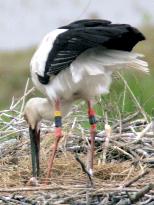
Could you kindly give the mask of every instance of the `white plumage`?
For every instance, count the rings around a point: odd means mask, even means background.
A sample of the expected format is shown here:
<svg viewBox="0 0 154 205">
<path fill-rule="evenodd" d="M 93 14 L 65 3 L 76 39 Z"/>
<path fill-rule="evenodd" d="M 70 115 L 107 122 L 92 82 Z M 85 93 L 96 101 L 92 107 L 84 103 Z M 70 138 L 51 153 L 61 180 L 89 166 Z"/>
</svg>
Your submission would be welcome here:
<svg viewBox="0 0 154 205">
<path fill-rule="evenodd" d="M 62 115 L 66 114 L 74 101 L 77 99 L 83 99 L 87 101 L 88 107 L 88 115 L 91 126 L 91 151 L 88 168 L 89 173 L 92 175 L 93 162 L 94 142 L 96 131 L 96 124 L 95 113 L 92 108 L 91 99 L 102 94 L 109 92 L 110 85 L 112 81 L 112 73 L 120 69 L 136 69 L 148 73 L 149 71 L 147 62 L 140 59 L 144 56 L 141 54 L 130 52 L 139 41 L 145 40 L 145 37 L 137 29 L 126 24 L 112 24 L 111 22 L 104 20 L 80 20 L 55 30 L 46 35 L 37 49 L 31 60 L 31 73 L 33 84 L 48 98 L 34 98 L 27 102 L 25 109 L 25 117 L 29 124 L 32 149 L 32 158 L 33 176 L 36 176 L 36 168 L 39 175 L 39 131 L 36 131 L 38 122 L 43 118 L 48 119 L 55 117 L 56 134 L 56 141 L 54 150 L 49 162 L 48 174 L 47 177 L 49 177 L 58 143 L 62 136 L 61 127 L 61 107 L 62 109 Z"/>
</svg>

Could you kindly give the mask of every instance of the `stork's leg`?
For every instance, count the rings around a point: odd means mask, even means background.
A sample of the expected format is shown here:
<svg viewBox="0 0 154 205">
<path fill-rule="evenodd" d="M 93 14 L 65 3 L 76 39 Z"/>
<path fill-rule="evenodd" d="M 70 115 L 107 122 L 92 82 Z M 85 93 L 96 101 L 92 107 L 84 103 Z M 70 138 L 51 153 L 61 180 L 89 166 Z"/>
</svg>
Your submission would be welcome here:
<svg viewBox="0 0 154 205">
<path fill-rule="evenodd" d="M 29 128 L 30 138 L 31 144 L 31 148 L 32 164 L 32 173 L 33 177 L 39 176 L 40 169 L 39 164 L 40 147 L 40 132 L 41 131 L 37 130 L 37 126 L 35 129 L 32 129 L 30 126 Z"/>
<path fill-rule="evenodd" d="M 88 151 L 87 167 L 88 170 L 90 175 L 92 176 L 93 174 L 93 164 L 94 152 L 95 144 L 96 128 L 96 123 L 95 112 L 93 108 L 92 107 L 92 103 L 89 99 L 87 103 L 88 105 L 88 114 L 90 126 L 90 142 L 91 146 L 89 150 Z"/>
<path fill-rule="evenodd" d="M 47 180 L 51 175 L 51 171 L 53 164 L 54 159 L 56 154 L 56 151 L 58 147 L 58 144 L 60 140 L 63 135 L 62 134 L 62 124 L 60 106 L 60 100 L 56 100 L 58 101 L 55 101 L 55 115 L 54 113 L 55 117 L 55 142 L 53 150 L 49 160 L 48 167 Z"/>
</svg>

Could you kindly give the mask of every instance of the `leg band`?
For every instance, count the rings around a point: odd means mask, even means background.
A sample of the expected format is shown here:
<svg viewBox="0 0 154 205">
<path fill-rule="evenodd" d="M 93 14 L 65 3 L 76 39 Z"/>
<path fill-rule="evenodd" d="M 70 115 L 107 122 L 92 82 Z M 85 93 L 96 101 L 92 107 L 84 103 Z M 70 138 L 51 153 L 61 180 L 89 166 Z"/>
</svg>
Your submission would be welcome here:
<svg viewBox="0 0 154 205">
<path fill-rule="evenodd" d="M 62 121 L 61 112 L 59 111 L 55 111 L 55 136 L 59 138 L 60 137 L 62 137 L 62 128 L 61 130 L 62 125 Z"/>
<path fill-rule="evenodd" d="M 55 111 L 55 114 L 54 112 L 55 118 L 57 116 L 61 116 L 61 112 L 59 111 Z"/>
<path fill-rule="evenodd" d="M 89 109 L 88 111 L 89 123 L 92 125 L 96 124 L 95 111 L 93 109 Z"/>
<path fill-rule="evenodd" d="M 54 116 L 55 114 L 55 127 L 62 127 L 62 121 L 61 112 L 59 111 L 55 111 Z"/>
<path fill-rule="evenodd" d="M 62 127 L 62 121 L 61 116 L 55 116 L 55 127 Z"/>
</svg>

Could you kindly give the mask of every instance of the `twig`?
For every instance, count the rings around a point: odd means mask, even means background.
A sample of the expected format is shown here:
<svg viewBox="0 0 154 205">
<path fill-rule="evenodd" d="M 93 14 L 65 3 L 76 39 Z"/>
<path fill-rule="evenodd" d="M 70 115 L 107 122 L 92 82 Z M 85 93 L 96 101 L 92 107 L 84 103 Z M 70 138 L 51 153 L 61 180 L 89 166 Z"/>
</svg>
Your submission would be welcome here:
<svg viewBox="0 0 154 205">
<path fill-rule="evenodd" d="M 140 191 L 140 189 L 134 188 L 129 188 L 125 187 L 127 188 L 123 187 L 125 188 L 120 187 L 122 188 L 118 187 L 113 187 L 109 188 L 101 188 L 97 190 L 96 190 L 91 194 L 94 195 L 98 195 L 99 193 L 112 192 L 127 192 L 125 191 L 130 192 L 136 192 Z"/>
<path fill-rule="evenodd" d="M 107 163 L 106 162 L 106 156 L 109 145 L 110 137 L 111 139 L 112 130 L 110 126 L 111 125 L 105 124 L 105 131 L 106 135 L 105 140 L 103 152 L 103 157 L 102 155 L 103 160 L 103 164 Z"/>
<path fill-rule="evenodd" d="M 144 130 L 137 135 L 136 140 L 138 141 L 150 130 L 153 123 L 154 122 L 152 122 L 148 124 Z"/>
<path fill-rule="evenodd" d="M 124 112 L 125 105 L 126 97 L 126 90 L 127 92 L 126 88 L 127 88 L 125 83 L 124 90 L 124 91 L 122 103 L 122 112 Z"/>
<path fill-rule="evenodd" d="M 27 94 L 26 92 L 25 95 L 20 98 L 16 103 L 17 104 L 13 105 L 11 103 L 10 110 L 14 110 L 15 108 L 15 106 L 16 108 L 18 104 L 21 103 L 21 102 L 25 97 L 26 96 L 28 95 L 36 89 L 34 87 L 32 88 L 28 91 L 27 90 Z"/>
<path fill-rule="evenodd" d="M 133 184 L 133 183 L 137 181 L 144 176 L 150 172 L 147 170 L 145 170 L 145 171 L 132 179 L 128 182 L 127 182 L 121 186 L 124 187 L 128 187 Z"/>
<path fill-rule="evenodd" d="M 27 205 L 30 203 L 27 203 L 14 199 L 6 197 L 0 196 L 0 200 L 1 200 L 7 204 L 10 204 L 11 201 L 11 205 L 13 203 L 14 204 L 23 205 Z"/>
<path fill-rule="evenodd" d="M 135 196 L 130 196 L 130 199 L 132 203 L 139 201 L 140 197 L 141 198 L 152 189 L 154 188 L 154 184 L 149 184 L 144 187 L 138 192 L 133 195 Z"/>
<path fill-rule="evenodd" d="M 69 189 L 76 190 L 85 190 L 90 189 L 88 190 L 93 190 L 93 191 L 92 195 L 96 195 L 101 192 L 101 193 L 104 192 L 119 192 L 123 191 L 132 192 L 136 192 L 140 191 L 140 189 L 134 188 L 129 188 L 125 187 L 123 188 L 118 187 L 104 188 L 96 189 L 89 187 L 90 188 L 85 187 L 81 187 L 65 186 L 40 186 L 36 187 L 27 187 L 11 188 L 0 188 L 0 193 L 5 192 L 9 192 L 7 193 L 13 192 L 17 192 L 34 191 L 38 191 L 45 190 L 43 191 L 56 190 L 60 189 L 65 190 L 71 190 Z"/>
<path fill-rule="evenodd" d="M 131 95 L 134 101 L 139 109 L 146 120 L 148 123 L 148 119 L 146 114 L 142 107 L 133 93 L 129 86 L 127 82 L 124 78 L 120 73 L 119 71 L 118 73 L 120 77 L 123 81 Z"/>
<path fill-rule="evenodd" d="M 68 190 L 70 189 L 75 190 L 84 190 L 89 188 L 85 187 L 80 187 L 64 186 L 38 186 L 36 187 L 27 187 L 11 188 L 0 188 L 0 192 L 17 192 L 32 191 L 38 191 L 42 190 L 46 191 L 51 190 L 59 190 L 57 189 Z M 89 189 L 91 189 L 90 187 Z"/>
<path fill-rule="evenodd" d="M 114 145 L 113 148 L 118 150 L 124 154 L 128 156 L 129 156 L 130 159 L 134 160 L 134 157 L 130 154 L 121 148 L 117 146 Z"/>
<path fill-rule="evenodd" d="M 132 173 L 134 169 L 134 166 L 131 166 L 127 175 L 125 179 L 124 180 L 125 183 L 127 180 L 128 178 L 129 180 L 129 178 Z"/>
<path fill-rule="evenodd" d="M 29 82 L 29 78 L 28 77 L 26 84 L 23 97 L 22 101 L 21 110 L 20 108 L 20 113 L 19 117 L 23 116 L 22 115 L 23 109 L 24 109 L 25 101 L 27 95 L 26 95 L 28 91 Z"/>
<path fill-rule="evenodd" d="M 0 139 L 1 141 L 8 137 L 8 136 L 16 134 L 26 130 L 28 128 L 24 128 L 20 130 L 10 131 L 10 133 L 3 135 L 5 136 L 0 137 Z"/>
<path fill-rule="evenodd" d="M 122 120 L 122 124 L 126 123 L 130 121 L 136 117 L 137 117 L 137 116 L 139 113 L 139 111 L 136 112 L 130 115 L 124 119 Z M 115 123 L 112 127 L 112 129 L 117 128 L 115 127 L 119 126 L 119 122 Z"/>
<path fill-rule="evenodd" d="M 84 195 L 86 191 L 84 190 L 85 191 L 81 191 L 77 193 L 70 196 L 64 198 L 56 201 L 57 202 L 53 202 L 54 205 L 64 204 L 65 203 L 69 200 L 77 198 L 79 198 L 79 195 L 81 197 L 83 193 Z"/>
</svg>

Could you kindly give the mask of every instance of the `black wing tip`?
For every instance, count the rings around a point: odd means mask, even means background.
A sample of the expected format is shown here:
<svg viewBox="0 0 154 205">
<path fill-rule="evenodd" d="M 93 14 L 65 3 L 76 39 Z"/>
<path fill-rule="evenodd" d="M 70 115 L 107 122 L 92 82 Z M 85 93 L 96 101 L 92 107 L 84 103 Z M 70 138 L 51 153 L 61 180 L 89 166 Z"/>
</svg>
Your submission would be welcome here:
<svg viewBox="0 0 154 205">
<path fill-rule="evenodd" d="M 138 36 L 139 40 L 141 41 L 142 40 L 146 40 L 146 38 L 142 32 L 138 29 L 130 25 L 126 25 L 128 26 L 128 30 L 137 36 Z"/>
<path fill-rule="evenodd" d="M 142 34 L 144 33 L 139 32 L 138 37 L 139 41 L 141 41 L 146 40 L 146 37 Z"/>
<path fill-rule="evenodd" d="M 146 40 L 146 38 L 142 32 L 138 29 L 134 27 L 129 24 L 110 24 L 109 27 L 115 27 L 115 26 L 119 27 L 123 28 L 122 27 L 127 30 L 130 35 L 132 34 L 132 36 L 137 37 L 135 38 L 139 41 Z"/>
</svg>

